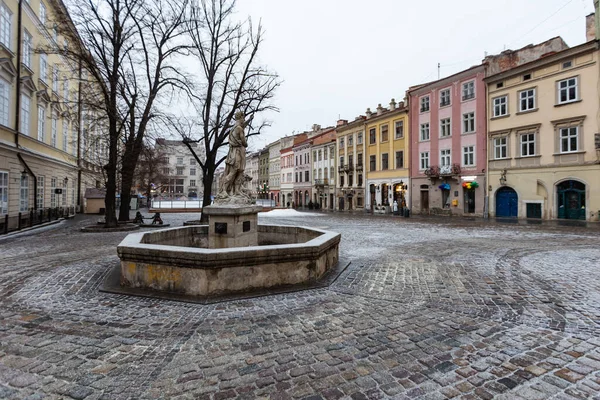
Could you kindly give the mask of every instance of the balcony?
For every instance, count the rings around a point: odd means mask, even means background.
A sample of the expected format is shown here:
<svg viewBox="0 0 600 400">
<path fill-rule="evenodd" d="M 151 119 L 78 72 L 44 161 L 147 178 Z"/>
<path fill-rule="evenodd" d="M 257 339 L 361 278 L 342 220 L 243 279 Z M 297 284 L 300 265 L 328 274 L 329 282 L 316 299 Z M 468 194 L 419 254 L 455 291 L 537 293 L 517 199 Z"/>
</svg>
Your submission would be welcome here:
<svg viewBox="0 0 600 400">
<path fill-rule="evenodd" d="M 315 179 L 315 184 L 313 184 L 317 187 L 324 187 L 329 185 L 328 180 L 329 179 Z"/>
<path fill-rule="evenodd" d="M 455 163 L 455 164 L 440 167 L 439 171 L 439 175 L 443 176 L 458 175 L 462 172 L 461 171 L 460 165 Z"/>
<path fill-rule="evenodd" d="M 425 170 L 424 173 L 427 176 L 431 179 L 439 177 L 440 173 L 440 171 L 439 167 L 435 166 L 431 166 L 431 167 Z"/>
<path fill-rule="evenodd" d="M 357 172 L 363 171 L 363 164 L 359 164 L 361 163 L 357 164 L 355 168 Z"/>
</svg>

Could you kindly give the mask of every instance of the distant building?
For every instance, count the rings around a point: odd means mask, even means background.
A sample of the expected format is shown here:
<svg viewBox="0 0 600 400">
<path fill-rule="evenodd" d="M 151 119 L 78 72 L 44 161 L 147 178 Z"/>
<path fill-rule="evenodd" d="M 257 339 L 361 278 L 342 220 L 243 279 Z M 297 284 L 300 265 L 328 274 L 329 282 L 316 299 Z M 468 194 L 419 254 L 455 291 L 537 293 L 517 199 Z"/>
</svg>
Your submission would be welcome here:
<svg viewBox="0 0 600 400">
<path fill-rule="evenodd" d="M 175 197 L 202 198 L 204 192 L 202 180 L 202 170 L 187 146 L 180 140 L 170 140 L 158 138 L 155 145 L 157 149 L 164 157 L 162 174 L 164 178 L 157 190 L 158 194 L 162 196 Z M 192 143 L 191 145 L 199 158 L 203 161 L 205 160 L 204 148 L 196 143 Z"/>
<path fill-rule="evenodd" d="M 327 209 L 334 209 L 335 201 L 335 173 L 336 133 L 334 128 L 329 128 L 319 135 L 314 137 L 311 148 L 313 155 L 312 159 L 313 169 L 313 203 L 319 204 L 320 208 Z"/>
<path fill-rule="evenodd" d="M 280 173 L 281 177 L 280 182 L 280 192 L 281 206 L 286 207 L 291 207 L 293 200 L 294 178 L 294 156 L 293 152 L 294 136 L 286 136 L 281 139 L 280 146 Z"/>
<path fill-rule="evenodd" d="M 279 206 L 281 204 L 280 199 L 280 180 L 281 162 L 280 164 L 281 139 L 280 139 L 266 146 L 268 147 L 269 153 L 268 171 L 269 175 L 268 183 L 269 187 L 269 198 L 274 201 L 276 206 Z"/>
<path fill-rule="evenodd" d="M 252 177 L 252 181 L 245 181 L 244 186 L 255 198 L 257 194 L 257 189 L 259 178 L 259 152 L 252 152 L 246 154 L 246 175 Z"/>
</svg>

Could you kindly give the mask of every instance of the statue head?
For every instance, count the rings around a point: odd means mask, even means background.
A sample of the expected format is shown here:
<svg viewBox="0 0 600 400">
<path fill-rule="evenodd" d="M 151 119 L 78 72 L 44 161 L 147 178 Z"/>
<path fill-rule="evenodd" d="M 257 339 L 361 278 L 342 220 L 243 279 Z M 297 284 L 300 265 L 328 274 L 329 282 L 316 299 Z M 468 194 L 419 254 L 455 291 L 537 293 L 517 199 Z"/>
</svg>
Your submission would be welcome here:
<svg viewBox="0 0 600 400">
<path fill-rule="evenodd" d="M 237 111 L 234 115 L 235 120 L 238 121 L 244 121 L 245 116 L 243 112 L 241 111 Z"/>
</svg>

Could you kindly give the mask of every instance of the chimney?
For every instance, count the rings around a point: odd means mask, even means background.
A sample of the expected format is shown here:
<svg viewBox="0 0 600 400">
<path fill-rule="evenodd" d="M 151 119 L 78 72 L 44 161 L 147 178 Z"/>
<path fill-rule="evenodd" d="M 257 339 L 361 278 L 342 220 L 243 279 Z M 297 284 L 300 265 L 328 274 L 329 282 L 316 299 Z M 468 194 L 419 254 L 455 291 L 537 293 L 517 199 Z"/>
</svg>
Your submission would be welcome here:
<svg viewBox="0 0 600 400">
<path fill-rule="evenodd" d="M 383 106 L 382 108 L 381 104 L 378 104 L 377 111 L 377 115 L 381 115 L 383 111 Z"/>
<path fill-rule="evenodd" d="M 398 104 L 398 108 L 402 109 L 403 107 L 404 109 L 405 104 L 404 106 L 404 101 L 402 101 Z"/>
<path fill-rule="evenodd" d="M 370 108 L 367 108 L 366 113 L 366 117 L 367 119 L 371 117 L 372 116 L 372 112 L 371 112 Z"/>
<path fill-rule="evenodd" d="M 596 39 L 595 13 L 593 13 L 586 16 L 586 42 L 592 41 Z"/>
<path fill-rule="evenodd" d="M 396 107 L 396 103 L 394 98 L 392 98 L 389 104 L 390 108 L 391 111 L 395 110 Z"/>
<path fill-rule="evenodd" d="M 338 122 L 337 123 L 336 126 L 340 126 L 348 123 L 348 120 L 340 119 L 336 121 Z"/>
<path fill-rule="evenodd" d="M 312 127 L 313 132 L 316 132 L 320 130 L 321 128 L 321 126 L 317 124 L 313 124 Z"/>
</svg>

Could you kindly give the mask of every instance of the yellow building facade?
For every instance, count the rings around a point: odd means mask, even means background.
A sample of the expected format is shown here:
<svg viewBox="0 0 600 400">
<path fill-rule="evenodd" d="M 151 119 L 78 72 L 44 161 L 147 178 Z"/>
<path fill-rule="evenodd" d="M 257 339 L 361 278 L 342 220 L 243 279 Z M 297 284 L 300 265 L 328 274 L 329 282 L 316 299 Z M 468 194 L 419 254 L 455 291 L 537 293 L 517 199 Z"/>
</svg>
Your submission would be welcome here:
<svg viewBox="0 0 600 400">
<path fill-rule="evenodd" d="M 591 40 L 581 45 L 546 55 L 536 60 L 487 77 L 488 96 L 487 100 L 488 118 L 488 156 L 489 208 L 490 216 L 547 219 L 597 220 L 600 207 L 600 157 L 599 86 L 598 41 Z"/>
<path fill-rule="evenodd" d="M 39 0 L 22 1 L 14 0 L 4 0 L 0 5 L 0 232 L 15 229 L 39 219 L 50 208 L 62 214 L 73 214 L 82 203 L 82 194 L 86 187 L 96 187 L 99 183 L 99 162 L 106 149 L 93 133 L 97 130 L 85 123 L 87 112 L 80 109 L 80 91 L 81 73 L 78 67 L 60 55 L 62 49 L 75 41 L 74 37 L 62 37 L 56 24 L 57 11 L 64 12 L 62 2 Z"/>
<path fill-rule="evenodd" d="M 387 211 L 393 210 L 395 201 L 400 209 L 410 203 L 408 190 L 410 160 L 408 131 L 409 125 L 408 107 L 401 101 L 398 105 L 393 98 L 388 108 L 383 108 L 380 104 L 374 114 L 368 109 L 365 124 L 366 155 L 365 160 L 367 198 L 366 207 L 373 211 L 379 207 Z"/>
<path fill-rule="evenodd" d="M 354 121 L 338 120 L 336 128 L 336 144 L 337 154 L 333 155 L 336 161 L 330 168 L 330 179 L 335 185 L 335 195 L 336 199 L 334 208 L 339 211 L 344 211 L 363 210 L 365 202 L 365 174 L 364 163 L 365 151 L 364 124 L 365 116 L 358 116 Z M 336 163 L 337 165 L 337 175 L 334 179 L 331 173 L 336 173 Z"/>
</svg>

